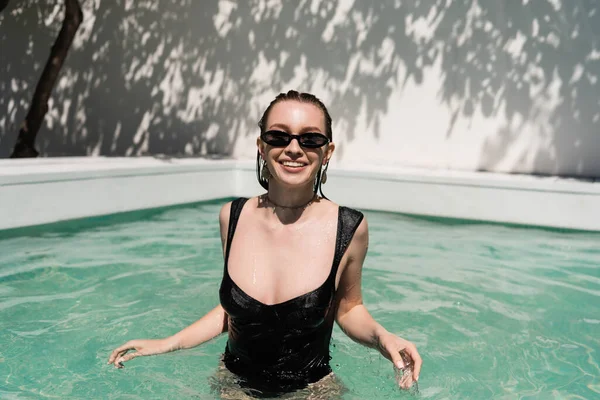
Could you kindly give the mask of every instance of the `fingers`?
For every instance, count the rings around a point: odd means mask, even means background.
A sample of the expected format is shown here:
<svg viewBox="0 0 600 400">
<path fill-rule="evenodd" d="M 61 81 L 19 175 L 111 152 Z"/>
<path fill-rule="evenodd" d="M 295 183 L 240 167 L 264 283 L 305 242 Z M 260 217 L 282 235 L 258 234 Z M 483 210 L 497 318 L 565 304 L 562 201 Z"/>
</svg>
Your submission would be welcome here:
<svg viewBox="0 0 600 400">
<path fill-rule="evenodd" d="M 398 385 L 403 389 L 409 389 L 412 387 L 413 383 L 413 379 L 412 374 L 409 373 L 410 369 L 409 367 L 409 370 L 405 373 L 403 373 L 401 377 L 398 381 Z"/>
<path fill-rule="evenodd" d="M 391 357 L 392 361 L 394 365 L 397 369 L 396 376 L 398 386 L 403 389 L 408 389 L 412 387 L 413 381 L 413 377 L 412 373 L 413 369 L 413 363 L 406 351 L 406 346 L 404 349 L 398 350 L 398 347 L 392 346 L 391 351 L 388 351 Z"/>
<path fill-rule="evenodd" d="M 108 364 L 114 364 L 116 368 L 122 368 L 124 367 L 123 363 L 143 354 L 137 352 L 128 354 L 128 351 L 135 349 L 137 350 L 137 345 L 136 341 L 130 341 L 115 349 L 110 355 L 108 360 Z"/>
<path fill-rule="evenodd" d="M 109 357 L 108 361 L 108 365 L 114 362 L 117 357 L 121 355 L 128 350 L 133 348 L 132 341 L 130 341 L 117 348 L 113 351 Z"/>
<path fill-rule="evenodd" d="M 412 358 L 414 364 L 413 369 L 413 379 L 414 381 L 418 381 L 422 363 L 422 360 L 417 350 L 415 345 L 411 343 L 409 343 L 404 349 L 407 354 Z"/>
<path fill-rule="evenodd" d="M 127 353 L 128 350 L 125 350 L 125 351 L 118 353 L 112 362 L 116 368 L 122 368 L 124 367 L 123 363 L 128 361 L 138 356 L 144 355 L 139 352 Z"/>
<path fill-rule="evenodd" d="M 121 357 L 116 360 L 115 364 L 117 367 L 118 368 L 122 368 L 124 367 L 123 363 L 124 363 L 131 360 L 136 357 L 141 355 L 143 355 L 138 352 L 133 352 L 135 353 L 128 353 Z"/>
<path fill-rule="evenodd" d="M 395 367 L 399 369 L 404 369 L 405 365 L 402 358 L 400 354 L 395 348 L 390 349 L 388 348 L 387 350 Z"/>
<path fill-rule="evenodd" d="M 126 351 L 122 351 L 124 352 L 117 353 L 113 360 L 110 363 L 114 364 L 115 367 L 118 368 L 122 367 L 121 360 L 122 360 L 122 356 L 126 353 Z"/>
</svg>

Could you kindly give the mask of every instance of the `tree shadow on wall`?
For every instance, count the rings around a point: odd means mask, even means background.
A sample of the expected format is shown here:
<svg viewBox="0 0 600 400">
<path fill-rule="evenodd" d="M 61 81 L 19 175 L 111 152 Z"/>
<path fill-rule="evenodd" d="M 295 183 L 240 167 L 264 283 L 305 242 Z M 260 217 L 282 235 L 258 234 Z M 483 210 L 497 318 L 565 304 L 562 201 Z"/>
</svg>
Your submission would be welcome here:
<svg viewBox="0 0 600 400">
<path fill-rule="evenodd" d="M 447 92 L 451 97 L 455 91 L 451 86 L 452 82 L 459 83 L 461 88 L 468 87 L 476 103 L 464 102 L 469 110 L 478 105 L 486 116 L 502 113 L 505 121 L 495 136 L 486 138 L 480 158 L 480 169 L 492 170 L 509 161 L 513 171 L 585 177 L 600 177 L 600 51 L 600 2 L 593 0 L 581 0 L 573 2 L 550 1 L 508 2 L 480 2 L 490 8 L 482 8 L 478 17 L 481 22 L 476 23 L 464 50 L 455 52 L 455 69 L 465 69 L 447 81 Z M 537 141 L 524 142 L 525 133 L 532 130 L 537 132 Z M 444 71 L 453 70 L 445 64 Z M 517 46 L 511 50 L 509 44 Z"/>
<path fill-rule="evenodd" d="M 187 98 L 193 89 L 206 84 L 198 69 L 202 54 L 211 52 L 209 42 L 214 35 L 209 31 L 203 37 L 194 37 L 185 24 L 192 25 L 192 20 L 208 28 L 215 25 L 210 21 L 216 11 L 207 4 L 195 10 L 192 0 L 176 2 L 168 11 L 158 8 L 158 1 L 141 1 L 136 3 L 120 1 L 83 2 L 82 6 L 87 12 L 88 20 L 71 50 L 54 92 L 52 105 L 47 120 L 51 122 L 38 137 L 37 145 L 43 155 L 132 155 L 162 153 L 183 154 L 186 150 L 191 153 L 223 151 L 224 134 L 205 137 L 210 120 L 220 120 L 217 114 L 230 110 L 228 102 L 218 111 L 213 99 L 202 101 L 202 109 L 186 114 Z M 28 23 L 35 27 L 35 31 L 23 39 L 19 46 L 11 45 L 12 50 L 25 50 L 34 42 L 37 49 L 26 56 L 10 58 L 23 60 L 20 66 L 3 65 L 1 91 L 5 91 L 13 86 L 12 82 L 35 82 L 41 66 L 32 67 L 35 59 L 47 53 L 53 39 L 49 28 L 43 26 L 43 20 L 57 8 L 55 2 L 24 6 L 24 12 L 13 19 L 4 16 L 2 42 L 11 42 L 8 32 L 15 33 L 20 26 Z M 10 120 L 10 129 L 4 129 L 1 145 L 3 154 L 12 143 L 15 128 L 26 111 L 25 107 L 11 108 L 10 104 L 27 104 L 31 89 L 12 92 L 12 100 L 4 100 Z M 47 43 L 38 44 L 38 39 L 48 37 Z M 174 88 L 173 80 L 179 80 Z M 10 28 L 5 23 L 14 24 Z"/>
<path fill-rule="evenodd" d="M 598 123 L 600 93 L 597 82 L 600 72 L 597 48 L 600 12 L 596 0 L 579 0 L 576 5 L 560 8 L 560 1 L 492 2 L 465 0 L 396 1 L 391 0 L 270 2 L 259 0 L 237 2 L 180 0 L 174 1 L 82 1 L 86 18 L 55 88 L 51 110 L 36 144 L 43 155 L 231 154 L 238 138 L 257 134 L 256 122 L 267 103 L 257 104 L 263 94 L 294 88 L 324 93 L 334 119 L 343 123 L 347 140 L 354 140 L 360 116 L 365 116 L 377 139 L 380 119 L 387 114 L 390 96 L 410 81 L 420 85 L 429 69 L 441 68 L 439 99 L 453 113 L 447 135 L 453 135 L 455 121 L 473 118 L 478 112 L 486 117 L 501 116 L 507 123 L 484 144 L 481 156 L 480 169 L 495 169 L 519 142 L 523 132 L 540 118 L 547 122 L 544 144 L 520 149 L 521 156 L 540 170 L 552 169 L 558 173 L 600 174 Z M 11 149 L 37 79 L 60 24 L 61 5 L 49 0 L 13 2 L 0 16 L 0 92 L 0 157 L 6 157 Z M 559 100 L 553 104 L 543 97 L 555 91 Z M 520 49 L 509 47 L 524 38 Z"/>
</svg>

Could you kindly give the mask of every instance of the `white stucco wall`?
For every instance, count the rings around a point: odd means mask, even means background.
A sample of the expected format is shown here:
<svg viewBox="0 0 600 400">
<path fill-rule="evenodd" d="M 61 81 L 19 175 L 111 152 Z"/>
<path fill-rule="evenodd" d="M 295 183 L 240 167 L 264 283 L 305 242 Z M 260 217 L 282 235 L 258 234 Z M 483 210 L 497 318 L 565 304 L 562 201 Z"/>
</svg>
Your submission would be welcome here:
<svg viewBox="0 0 600 400">
<path fill-rule="evenodd" d="M 334 137 L 338 146 L 334 162 L 350 162 L 432 168 L 600 177 L 600 48 L 600 12 L 597 2 L 549 0 L 484 1 L 434 0 L 417 2 L 368 0 L 310 1 L 257 0 L 247 1 L 119 1 L 98 0 L 83 2 L 85 17 L 55 91 L 45 123 L 36 143 L 45 156 L 72 155 L 227 154 L 244 160 L 255 156 L 256 120 L 275 94 L 292 88 L 313 92 L 328 104 L 334 120 Z M 13 1 L 0 16 L 0 157 L 7 157 L 62 17 L 60 2 L 48 1 Z"/>
</svg>

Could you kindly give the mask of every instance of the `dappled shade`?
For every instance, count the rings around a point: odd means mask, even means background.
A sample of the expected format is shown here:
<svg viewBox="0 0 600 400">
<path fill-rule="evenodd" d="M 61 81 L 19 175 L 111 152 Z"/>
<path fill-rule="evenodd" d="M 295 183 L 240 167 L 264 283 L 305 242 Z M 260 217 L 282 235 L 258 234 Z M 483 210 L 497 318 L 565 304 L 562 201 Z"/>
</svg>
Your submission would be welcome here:
<svg viewBox="0 0 600 400">
<path fill-rule="evenodd" d="M 461 0 L 399 1 L 202 1 L 182 0 L 173 2 L 104 0 L 83 3 L 85 18 L 55 89 L 46 127 L 42 127 L 36 144 L 43 155 L 231 154 L 240 138 L 257 135 L 256 121 L 275 93 L 291 88 L 323 92 L 338 128 L 344 130 L 349 143 L 358 135 L 371 134 L 376 141 L 382 134 L 378 124 L 383 116 L 395 112 L 388 99 L 409 82 L 421 85 L 435 73 L 439 88 L 438 99 L 452 114 L 445 135 L 452 138 L 457 120 L 468 120 L 476 115 L 500 118 L 497 134 L 486 139 L 480 153 L 479 169 L 494 170 L 511 150 L 514 165 L 533 156 L 533 171 L 600 176 L 600 92 L 598 84 L 600 73 L 600 20 L 598 0 L 481 1 Z M 0 74 L 0 103 L 0 156 L 7 156 L 60 23 L 60 6 L 51 1 L 24 1 L 9 5 L 0 16 L 0 45 L 3 53 Z M 518 150 L 520 136 L 533 125 L 540 131 L 540 144 L 534 149 Z M 365 119 L 369 132 L 356 130 L 360 117 Z"/>
</svg>

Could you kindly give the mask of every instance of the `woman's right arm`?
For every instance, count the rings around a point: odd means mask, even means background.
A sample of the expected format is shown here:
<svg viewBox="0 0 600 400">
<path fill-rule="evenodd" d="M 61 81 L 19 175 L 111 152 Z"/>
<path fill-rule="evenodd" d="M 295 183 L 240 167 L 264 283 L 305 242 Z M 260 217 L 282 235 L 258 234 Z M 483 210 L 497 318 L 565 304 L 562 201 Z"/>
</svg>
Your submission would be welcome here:
<svg viewBox="0 0 600 400">
<path fill-rule="evenodd" d="M 199 345 L 227 331 L 227 316 L 222 307 L 218 305 L 199 320 L 172 336 L 163 339 L 143 340 L 132 340 L 114 350 L 109 357 L 108 364 L 113 364 L 118 368 L 122 368 L 124 363 L 136 357 L 154 355 L 166 353 L 178 350 L 191 348 Z M 135 352 L 128 352 L 131 350 L 135 350 Z"/>
<path fill-rule="evenodd" d="M 136 357 L 160 354 L 178 350 L 192 348 L 212 339 L 228 330 L 228 318 L 227 314 L 220 304 L 200 319 L 174 335 L 164 339 L 144 340 L 132 340 L 115 349 L 109 357 L 108 364 L 113 364 L 118 368 L 122 368 L 124 362 L 128 361 Z M 221 239 L 224 255 L 225 252 L 231 203 L 227 203 L 222 208 L 219 216 Z M 131 350 L 135 350 L 135 352 L 128 352 Z"/>
</svg>

